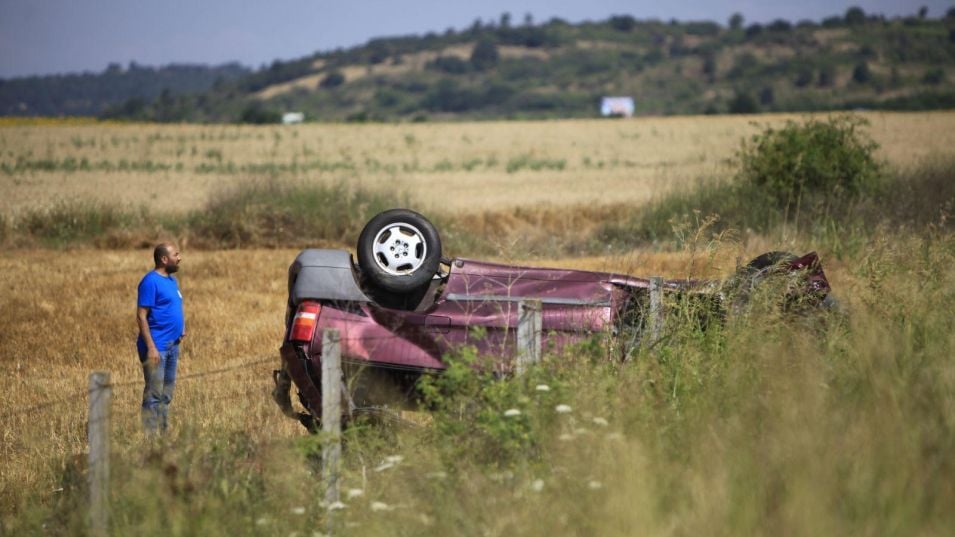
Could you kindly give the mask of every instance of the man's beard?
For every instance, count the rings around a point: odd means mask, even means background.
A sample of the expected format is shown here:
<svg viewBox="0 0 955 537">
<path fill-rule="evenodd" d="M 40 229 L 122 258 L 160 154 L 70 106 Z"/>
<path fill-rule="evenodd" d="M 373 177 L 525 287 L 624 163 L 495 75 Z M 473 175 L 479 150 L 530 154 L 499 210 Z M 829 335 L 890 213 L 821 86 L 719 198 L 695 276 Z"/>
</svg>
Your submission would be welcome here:
<svg viewBox="0 0 955 537">
<path fill-rule="evenodd" d="M 172 274 L 170 273 L 174 273 L 178 271 L 178 264 L 167 264 L 165 267 L 166 272 Z"/>
</svg>

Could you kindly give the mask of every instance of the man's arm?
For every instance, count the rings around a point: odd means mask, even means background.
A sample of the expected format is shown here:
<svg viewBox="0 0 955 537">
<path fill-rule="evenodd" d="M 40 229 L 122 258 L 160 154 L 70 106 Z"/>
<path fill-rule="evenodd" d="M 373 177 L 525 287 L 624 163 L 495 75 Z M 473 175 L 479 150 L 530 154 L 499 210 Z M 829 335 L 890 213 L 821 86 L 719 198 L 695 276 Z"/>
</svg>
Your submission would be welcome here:
<svg viewBox="0 0 955 537">
<path fill-rule="evenodd" d="M 137 322 L 140 333 L 147 347 L 147 358 L 153 366 L 157 366 L 159 364 L 160 358 L 158 350 L 152 337 L 149 329 L 147 317 L 150 308 L 142 307 L 137 307 Z"/>
</svg>

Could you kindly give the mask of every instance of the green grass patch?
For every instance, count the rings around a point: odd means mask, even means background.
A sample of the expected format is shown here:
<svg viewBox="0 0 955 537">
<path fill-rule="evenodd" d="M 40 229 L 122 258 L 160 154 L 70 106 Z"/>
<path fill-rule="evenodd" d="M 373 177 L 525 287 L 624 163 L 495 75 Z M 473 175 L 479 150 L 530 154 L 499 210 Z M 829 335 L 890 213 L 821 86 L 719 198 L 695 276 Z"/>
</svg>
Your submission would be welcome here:
<svg viewBox="0 0 955 537">
<path fill-rule="evenodd" d="M 29 210 L 15 222 L 15 232 L 19 235 L 38 241 L 47 246 L 60 247 L 80 244 L 101 243 L 108 235 L 129 231 L 144 226 L 149 216 L 126 211 L 115 205 L 92 202 L 60 200 L 46 208 Z"/>
</svg>

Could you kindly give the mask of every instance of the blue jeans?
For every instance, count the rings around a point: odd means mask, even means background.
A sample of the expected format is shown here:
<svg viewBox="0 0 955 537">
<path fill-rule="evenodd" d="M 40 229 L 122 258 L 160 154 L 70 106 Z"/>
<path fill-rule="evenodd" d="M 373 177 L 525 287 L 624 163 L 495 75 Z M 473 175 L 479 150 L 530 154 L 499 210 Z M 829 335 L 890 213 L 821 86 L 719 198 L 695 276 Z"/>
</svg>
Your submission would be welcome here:
<svg viewBox="0 0 955 537">
<path fill-rule="evenodd" d="M 179 355 L 179 344 L 169 345 L 166 350 L 160 352 L 159 364 L 154 367 L 148 359 L 146 353 L 140 352 L 140 359 L 144 376 L 144 388 L 142 401 L 141 414 L 143 426 L 147 435 L 166 432 L 168 424 L 168 406 L 171 402 L 175 387 L 176 372 Z"/>
</svg>

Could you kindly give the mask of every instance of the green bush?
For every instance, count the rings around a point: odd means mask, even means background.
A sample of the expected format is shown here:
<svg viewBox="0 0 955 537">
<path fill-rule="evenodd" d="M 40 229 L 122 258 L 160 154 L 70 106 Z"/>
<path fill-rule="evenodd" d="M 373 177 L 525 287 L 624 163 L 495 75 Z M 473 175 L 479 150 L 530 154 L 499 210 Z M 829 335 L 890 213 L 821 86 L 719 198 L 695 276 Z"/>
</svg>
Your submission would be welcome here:
<svg viewBox="0 0 955 537">
<path fill-rule="evenodd" d="M 243 110 L 239 119 L 240 123 L 257 124 L 269 124 L 281 122 L 281 114 L 277 111 L 266 107 L 256 101 L 247 105 Z"/>
<path fill-rule="evenodd" d="M 94 202 L 61 200 L 46 208 L 29 210 L 18 220 L 17 226 L 21 232 L 52 246 L 59 246 L 92 241 L 102 238 L 106 234 L 131 227 L 136 219 L 133 213 L 125 212 L 116 206 Z"/>
<path fill-rule="evenodd" d="M 755 187 L 763 192 L 780 206 L 798 204 L 808 196 L 820 195 L 828 197 L 852 197 L 870 190 L 877 183 L 882 167 L 873 155 L 878 145 L 860 129 L 868 124 L 864 119 L 853 116 L 836 116 L 824 121 L 810 119 L 803 123 L 790 121 L 780 129 L 769 128 L 754 136 L 738 153 L 740 168 L 736 178 L 739 183 Z"/>
<path fill-rule="evenodd" d="M 345 77 L 341 72 L 337 71 L 331 71 L 323 78 L 319 84 L 319 87 L 324 88 L 333 88 L 342 85 L 345 81 Z"/>
</svg>

